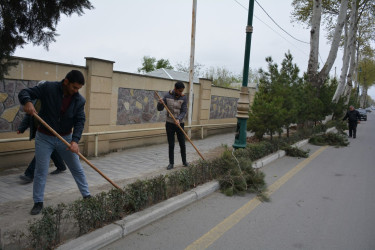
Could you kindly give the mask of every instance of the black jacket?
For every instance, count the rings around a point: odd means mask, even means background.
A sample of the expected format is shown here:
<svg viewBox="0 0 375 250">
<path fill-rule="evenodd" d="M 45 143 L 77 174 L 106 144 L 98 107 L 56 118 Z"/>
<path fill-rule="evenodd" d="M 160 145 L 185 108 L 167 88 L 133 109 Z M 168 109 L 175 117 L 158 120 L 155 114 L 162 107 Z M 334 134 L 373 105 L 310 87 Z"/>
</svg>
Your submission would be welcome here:
<svg viewBox="0 0 375 250">
<path fill-rule="evenodd" d="M 351 110 L 347 111 L 347 112 L 343 119 L 344 120 L 348 119 L 350 123 L 351 122 L 358 122 L 356 121 L 360 120 L 360 115 L 358 111 L 356 110 L 349 111 Z"/>
<path fill-rule="evenodd" d="M 18 132 L 19 130 L 23 134 L 26 129 L 30 128 L 30 131 L 29 140 L 31 140 L 35 138 L 36 132 L 37 129 L 39 124 L 37 120 L 32 116 L 28 114 L 26 114 L 21 122 L 21 123 L 18 128 Z M 37 100 L 34 100 L 33 103 L 37 112 L 39 112 L 41 103 Z"/>
<path fill-rule="evenodd" d="M 59 82 L 47 82 L 41 85 L 21 90 L 18 96 L 20 102 L 23 106 L 28 102 L 36 99 L 40 99 L 42 104 L 39 114 L 40 117 L 59 134 L 67 134 L 73 129 L 72 141 L 79 142 L 84 128 L 85 118 L 84 108 L 85 100 L 79 93 L 73 94 L 71 103 L 65 113 L 61 116 L 60 110 L 62 105 L 63 95 L 63 81 Z M 48 131 L 45 127 L 44 129 Z"/>
<path fill-rule="evenodd" d="M 184 95 L 177 97 L 175 94 L 174 90 L 170 90 L 163 98 L 164 103 L 166 104 L 168 108 L 174 116 L 175 119 L 180 121 L 180 123 L 184 123 L 184 118 L 186 114 L 187 110 L 187 99 L 185 95 Z M 174 121 L 172 117 L 171 118 L 169 114 L 167 111 L 167 115 L 166 122 L 173 123 L 174 123 Z M 157 110 L 161 112 L 164 108 L 163 104 L 159 103 L 157 105 Z"/>
</svg>

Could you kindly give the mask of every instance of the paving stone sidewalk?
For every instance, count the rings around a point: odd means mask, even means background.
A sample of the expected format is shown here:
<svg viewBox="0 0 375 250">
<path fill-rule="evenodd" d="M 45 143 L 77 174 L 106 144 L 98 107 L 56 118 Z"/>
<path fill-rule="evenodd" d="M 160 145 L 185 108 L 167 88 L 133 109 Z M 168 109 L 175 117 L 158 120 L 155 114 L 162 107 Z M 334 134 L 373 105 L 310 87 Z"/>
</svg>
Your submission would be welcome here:
<svg viewBox="0 0 375 250">
<path fill-rule="evenodd" d="M 140 177 L 150 173 L 165 169 L 168 164 L 168 146 L 166 142 L 162 144 L 128 149 L 118 152 L 112 153 L 96 158 L 90 159 L 90 162 L 96 166 L 100 171 L 117 184 L 116 181 L 122 181 Z M 0 204 L 11 201 L 18 201 L 32 198 L 32 183 L 23 185 L 18 173 L 0 176 Z M 56 175 L 48 175 L 45 191 L 45 196 L 58 196 L 59 194 L 79 191 L 69 171 Z M 193 140 L 194 145 L 198 148 L 202 155 L 222 145 L 226 145 L 231 146 L 234 142 L 234 133 L 228 133 L 210 136 L 204 139 Z M 85 162 L 81 161 L 85 171 L 90 189 L 104 185 L 108 183 L 105 179 L 89 166 Z M 197 160 L 200 158 L 198 154 L 189 142 L 186 140 L 187 152 L 187 158 L 189 162 Z M 178 142 L 175 146 L 175 165 L 178 166 L 182 165 Z"/>
</svg>

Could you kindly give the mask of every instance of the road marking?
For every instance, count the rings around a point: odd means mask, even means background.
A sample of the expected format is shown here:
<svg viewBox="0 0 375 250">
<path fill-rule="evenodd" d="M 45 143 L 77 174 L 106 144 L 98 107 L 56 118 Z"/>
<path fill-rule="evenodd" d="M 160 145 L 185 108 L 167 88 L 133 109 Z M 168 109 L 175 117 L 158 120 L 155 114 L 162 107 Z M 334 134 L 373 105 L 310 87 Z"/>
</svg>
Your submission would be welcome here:
<svg viewBox="0 0 375 250">
<path fill-rule="evenodd" d="M 263 203 L 256 197 L 255 197 L 233 213 L 228 217 L 221 222 L 200 238 L 185 248 L 185 250 L 202 249 L 206 249 L 218 239 L 227 231 L 233 227 L 252 211 L 260 204 Z M 276 181 L 270 186 L 268 188 L 266 195 L 270 196 L 272 194 L 280 188 L 284 184 L 308 164 L 329 146 L 325 146 L 320 148 L 309 157 L 300 163 Z"/>
</svg>

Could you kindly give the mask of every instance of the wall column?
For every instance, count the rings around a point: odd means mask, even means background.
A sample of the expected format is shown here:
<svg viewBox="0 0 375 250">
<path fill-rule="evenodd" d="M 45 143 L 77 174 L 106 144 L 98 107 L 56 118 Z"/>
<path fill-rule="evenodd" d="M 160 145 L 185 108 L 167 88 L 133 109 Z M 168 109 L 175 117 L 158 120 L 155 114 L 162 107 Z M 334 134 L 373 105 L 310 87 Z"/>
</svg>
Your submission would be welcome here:
<svg viewBox="0 0 375 250">
<path fill-rule="evenodd" d="M 85 132 L 100 132 L 110 125 L 111 104 L 112 88 L 113 66 L 113 61 L 104 60 L 90 57 L 86 57 L 87 76 L 86 83 L 86 105 L 85 109 L 86 115 L 86 121 Z M 85 140 L 85 151 L 86 155 L 93 155 L 94 151 L 94 138 L 89 138 L 89 140 Z M 99 138 L 99 152 L 108 152 L 109 148 L 109 141 L 102 137 Z"/>
<path fill-rule="evenodd" d="M 212 81 L 207 79 L 199 79 L 200 85 L 200 89 L 199 94 L 200 92 L 199 99 L 199 111 L 198 118 L 199 124 L 207 124 L 209 121 L 210 115 L 211 95 L 211 89 Z"/>
</svg>

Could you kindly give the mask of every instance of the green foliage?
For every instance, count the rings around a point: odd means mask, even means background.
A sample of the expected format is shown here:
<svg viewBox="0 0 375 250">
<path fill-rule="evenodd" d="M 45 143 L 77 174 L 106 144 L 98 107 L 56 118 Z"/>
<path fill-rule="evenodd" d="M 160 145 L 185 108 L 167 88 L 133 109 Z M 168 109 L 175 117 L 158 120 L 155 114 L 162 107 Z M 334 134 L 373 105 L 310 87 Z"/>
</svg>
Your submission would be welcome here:
<svg viewBox="0 0 375 250">
<path fill-rule="evenodd" d="M 35 220 L 29 224 L 29 235 L 28 237 L 30 241 L 30 246 L 35 249 L 52 249 L 53 246 L 57 245 L 60 241 L 61 230 L 62 220 L 68 217 L 65 212 L 66 204 L 60 204 L 55 208 L 51 207 L 47 207 L 42 210 L 42 218 L 38 220 Z"/>
<path fill-rule="evenodd" d="M 168 59 L 162 59 L 156 60 L 156 58 L 154 57 L 144 56 L 143 58 L 142 67 L 140 68 L 138 68 L 138 72 L 140 72 L 145 73 L 154 71 L 154 70 L 163 68 L 168 69 L 173 69 Z"/>
<path fill-rule="evenodd" d="M 246 158 L 251 160 L 252 161 L 259 159 L 277 151 L 279 147 L 277 142 L 273 143 L 269 141 L 262 141 L 258 143 L 248 144 L 247 144 L 245 149 L 239 149 L 235 151 L 235 156 L 239 158 Z"/>
<path fill-rule="evenodd" d="M 283 149 L 286 153 L 286 155 L 293 157 L 303 158 L 307 158 L 309 155 L 309 150 L 306 151 L 296 147 L 293 147 L 289 145 L 283 148 Z"/>
<path fill-rule="evenodd" d="M 293 62 L 293 58 L 291 54 L 287 53 L 281 65 L 280 71 L 277 64 L 270 57 L 266 58 L 268 65 L 268 72 L 260 70 L 260 79 L 259 90 L 256 94 L 250 112 L 247 126 L 248 130 L 252 131 L 258 139 L 262 139 L 265 134 L 269 134 L 272 141 L 274 133 L 280 133 L 282 129 L 286 129 L 288 138 L 290 136 L 289 131 L 290 125 L 296 123 L 310 126 L 320 124 L 327 115 L 331 114 L 334 107 L 331 101 L 335 90 L 337 86 L 337 82 L 334 78 L 332 81 L 326 81 L 321 87 L 318 92 L 314 87 L 302 78 L 298 77 L 299 69 Z"/>
<path fill-rule="evenodd" d="M 17 0 L 19 1 L 1 1 L 0 12 L 0 66 L 0 79 L 2 79 L 7 72 L 9 67 L 16 65 L 16 61 L 11 61 L 11 57 L 14 53 L 17 47 L 21 47 L 28 43 L 32 43 L 34 45 L 43 45 L 47 50 L 50 43 L 55 41 L 55 37 L 57 36 L 56 29 L 57 26 L 62 14 L 68 16 L 76 13 L 80 16 L 84 13 L 83 9 L 92 9 L 93 7 L 89 0 L 79 0 L 61 1 L 57 0 L 39 1 Z"/>
<path fill-rule="evenodd" d="M 172 67 L 168 59 L 159 59 L 156 63 L 156 69 L 162 69 L 160 68 L 169 69 L 173 69 L 173 65 Z"/>
<path fill-rule="evenodd" d="M 241 82 L 241 81 L 240 77 L 234 74 L 224 67 L 216 67 L 218 68 L 211 67 L 204 73 L 204 77 L 212 80 L 212 84 L 216 86 L 230 88 L 232 83 L 237 83 Z"/>
<path fill-rule="evenodd" d="M 349 143 L 347 139 L 344 135 L 336 133 L 326 133 L 324 134 L 316 135 L 312 137 L 309 139 L 309 143 L 316 145 L 322 146 L 323 145 L 329 145 L 338 147 L 342 146 L 346 146 L 350 144 Z"/>
<path fill-rule="evenodd" d="M 213 166 L 221 166 L 217 168 L 219 176 L 218 177 L 221 189 L 223 193 L 229 196 L 236 194 L 242 194 L 246 192 L 253 193 L 261 194 L 265 189 L 266 185 L 264 179 L 264 174 L 260 171 L 256 171 L 252 168 L 252 164 L 250 160 L 242 154 L 240 157 L 236 157 L 228 150 L 223 153 L 221 157 L 213 162 L 212 161 Z"/>
</svg>

